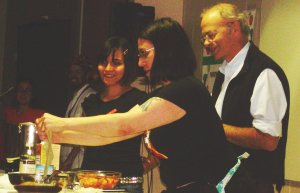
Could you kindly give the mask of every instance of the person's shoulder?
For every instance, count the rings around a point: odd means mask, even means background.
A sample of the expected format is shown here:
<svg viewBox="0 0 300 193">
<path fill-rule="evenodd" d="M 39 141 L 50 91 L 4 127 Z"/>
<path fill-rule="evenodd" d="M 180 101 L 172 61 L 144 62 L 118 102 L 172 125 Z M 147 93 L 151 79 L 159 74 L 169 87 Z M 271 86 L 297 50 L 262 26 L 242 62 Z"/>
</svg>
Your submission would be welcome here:
<svg viewBox="0 0 300 193">
<path fill-rule="evenodd" d="M 278 66 L 278 64 L 268 55 L 261 50 L 253 43 L 251 43 L 250 46 L 248 53 L 249 56 L 248 59 L 251 58 L 252 61 L 256 61 L 252 63 L 255 64 L 257 64 L 257 66 L 264 67 L 266 67 L 271 64 L 272 65 Z"/>
<path fill-rule="evenodd" d="M 78 92 L 81 92 L 81 94 L 83 97 L 84 98 L 85 98 L 91 95 L 92 94 L 98 93 L 97 92 L 97 90 L 89 84 L 87 84 L 82 87 L 81 88 Z"/>
<path fill-rule="evenodd" d="M 99 100 L 100 98 L 100 93 L 93 93 L 84 98 L 84 100 L 82 102 L 83 105 L 93 104 Z"/>
<path fill-rule="evenodd" d="M 145 101 L 148 97 L 148 95 L 144 92 L 138 89 L 133 87 L 133 88 L 128 91 L 125 93 L 120 97 L 120 101 L 126 101 L 126 103 L 131 104 L 139 104 Z"/>
<path fill-rule="evenodd" d="M 194 76 L 189 76 L 184 78 L 179 81 L 177 86 L 176 87 L 176 93 L 183 95 L 191 100 L 194 99 L 201 99 L 205 100 L 211 97 L 208 90 L 201 81 L 201 80 Z"/>
<path fill-rule="evenodd" d="M 124 98 L 129 99 L 127 98 L 134 100 L 139 99 L 137 100 L 142 100 L 146 98 L 148 96 L 147 93 L 138 89 L 133 87 L 131 90 L 124 94 Z"/>
<path fill-rule="evenodd" d="M 192 94 L 193 95 L 198 95 L 207 92 L 207 90 L 204 86 L 199 79 L 194 76 L 189 76 L 182 78 L 171 82 L 171 83 L 167 85 L 162 87 L 156 91 L 153 92 L 153 95 L 156 96 L 163 96 L 167 95 L 180 96 L 188 96 Z"/>
<path fill-rule="evenodd" d="M 198 89 L 202 90 L 206 88 L 204 86 L 203 84 L 199 79 L 194 76 L 189 76 L 187 77 L 186 77 L 174 82 L 174 86 L 178 88 L 178 87 L 185 90 L 200 90 Z"/>
<path fill-rule="evenodd" d="M 98 95 L 99 97 L 99 93 L 91 93 L 91 94 L 85 97 L 84 101 L 90 100 L 94 100 L 97 99 Z"/>
<path fill-rule="evenodd" d="M 134 87 L 133 87 L 130 92 L 133 92 L 131 93 L 135 94 L 143 96 L 146 96 L 147 94 L 147 93 L 138 89 Z"/>
<path fill-rule="evenodd" d="M 10 106 L 5 106 L 4 109 L 5 113 L 7 111 L 11 111 L 16 110 L 16 107 Z"/>
<path fill-rule="evenodd" d="M 3 108 L 3 110 L 4 116 L 8 116 L 9 114 L 16 113 L 16 107 L 11 106 L 7 106 Z"/>
<path fill-rule="evenodd" d="M 250 56 L 252 57 L 252 61 L 254 61 L 250 64 L 253 66 L 254 64 L 256 68 L 263 70 L 268 69 L 268 68 L 274 71 L 275 71 L 275 73 L 284 77 L 285 80 L 286 78 L 286 77 L 285 73 L 279 64 L 272 59 L 272 58 L 262 51 L 252 43 L 250 49 L 251 49 Z"/>
<path fill-rule="evenodd" d="M 38 108 L 31 108 L 29 109 L 32 115 L 33 114 L 38 116 L 42 116 L 46 111 L 42 109 Z"/>
<path fill-rule="evenodd" d="M 42 113 L 46 112 L 42 109 L 40 108 L 31 108 L 32 111 L 37 112 L 44 112 Z"/>
<path fill-rule="evenodd" d="M 94 88 L 90 86 L 88 88 L 87 86 L 86 93 L 91 93 L 92 94 L 97 93 L 97 90 Z"/>
</svg>

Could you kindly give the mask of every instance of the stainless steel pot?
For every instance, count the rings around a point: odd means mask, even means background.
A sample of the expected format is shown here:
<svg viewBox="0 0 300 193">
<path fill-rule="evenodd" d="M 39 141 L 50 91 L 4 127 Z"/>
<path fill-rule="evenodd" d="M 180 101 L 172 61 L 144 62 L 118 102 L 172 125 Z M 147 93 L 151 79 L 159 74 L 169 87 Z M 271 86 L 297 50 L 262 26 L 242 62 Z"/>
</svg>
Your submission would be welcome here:
<svg viewBox="0 0 300 193">
<path fill-rule="evenodd" d="M 23 141 L 20 148 L 21 150 L 19 169 L 19 173 L 35 174 L 36 170 L 36 155 L 35 155 L 37 139 L 38 139 L 37 134 L 37 130 L 35 124 L 30 122 L 25 122 L 27 123 L 20 123 L 19 126 L 19 132 L 21 136 L 21 141 Z"/>
<path fill-rule="evenodd" d="M 36 126 L 34 123 L 30 122 L 26 122 L 24 123 L 19 123 L 19 133 L 21 142 L 20 145 L 20 149 L 21 155 L 19 156 L 26 155 L 35 155 L 35 149 L 38 138 Z"/>
</svg>

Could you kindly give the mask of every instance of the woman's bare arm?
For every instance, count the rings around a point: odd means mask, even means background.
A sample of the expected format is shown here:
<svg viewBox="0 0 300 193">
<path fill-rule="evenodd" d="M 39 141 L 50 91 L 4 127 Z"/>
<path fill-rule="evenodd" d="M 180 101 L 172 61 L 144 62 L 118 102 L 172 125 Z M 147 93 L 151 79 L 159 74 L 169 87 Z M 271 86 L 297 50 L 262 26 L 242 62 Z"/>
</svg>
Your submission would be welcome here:
<svg viewBox="0 0 300 193">
<path fill-rule="evenodd" d="M 53 133 L 52 139 L 52 143 L 56 143 L 61 144 L 63 143 L 80 145 L 85 146 L 100 146 L 110 144 L 128 139 L 135 137 L 143 133 L 138 133 L 131 135 L 122 136 L 118 137 L 104 137 L 97 135 L 91 135 L 91 134 L 74 131 L 64 131 L 60 133 Z"/>
<path fill-rule="evenodd" d="M 63 118 L 58 117 L 48 114 L 45 115 L 36 121 L 37 124 L 40 129 L 48 129 L 62 134 L 61 142 L 67 142 L 74 141 L 75 135 L 81 135 L 77 139 L 83 139 L 82 135 L 93 135 L 97 136 L 102 139 L 106 137 L 115 138 L 115 141 L 124 140 L 123 136 L 131 136 L 135 136 L 146 130 L 157 128 L 157 127 L 171 123 L 183 117 L 186 113 L 184 110 L 173 103 L 157 97 L 151 98 L 141 105 L 137 105 L 129 111 L 125 113 L 118 113 L 106 115 L 101 115 L 89 117 Z M 73 131 L 77 131 L 71 136 L 64 134 L 63 136 L 62 131 L 66 132 Z M 88 140 L 88 138 L 84 138 L 84 140 Z"/>
</svg>

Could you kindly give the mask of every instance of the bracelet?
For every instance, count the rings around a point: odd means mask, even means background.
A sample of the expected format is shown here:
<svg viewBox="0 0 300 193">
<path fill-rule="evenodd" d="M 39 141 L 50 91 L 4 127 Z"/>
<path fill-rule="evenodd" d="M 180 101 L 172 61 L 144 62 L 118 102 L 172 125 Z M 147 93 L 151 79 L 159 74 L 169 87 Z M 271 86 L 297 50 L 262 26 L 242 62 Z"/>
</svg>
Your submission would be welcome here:
<svg viewBox="0 0 300 193">
<path fill-rule="evenodd" d="M 143 183 L 143 177 L 123 177 L 121 178 L 120 179 L 120 183 L 123 184 L 132 184 Z"/>
</svg>

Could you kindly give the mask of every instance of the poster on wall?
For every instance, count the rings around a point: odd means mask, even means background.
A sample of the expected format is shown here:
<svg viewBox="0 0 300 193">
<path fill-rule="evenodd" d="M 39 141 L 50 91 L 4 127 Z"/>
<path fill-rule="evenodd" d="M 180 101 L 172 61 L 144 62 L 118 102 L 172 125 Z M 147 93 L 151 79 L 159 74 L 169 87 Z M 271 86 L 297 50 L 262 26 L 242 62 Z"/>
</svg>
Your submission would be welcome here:
<svg viewBox="0 0 300 193">
<path fill-rule="evenodd" d="M 208 53 L 206 49 L 203 49 L 202 75 L 202 79 L 203 83 L 211 94 L 212 92 L 212 90 L 216 75 L 222 62 L 222 60 L 215 60 L 213 56 Z M 256 10 L 246 10 L 243 12 L 247 15 L 248 19 L 248 23 L 250 28 L 249 39 L 249 40 L 253 41 L 254 29 L 254 22 L 255 18 Z"/>
<path fill-rule="evenodd" d="M 202 79 L 203 83 L 205 86 L 209 91 L 211 94 L 213 86 L 216 75 L 218 71 L 220 65 L 222 61 L 216 61 L 212 55 L 208 54 L 207 50 L 204 49 L 203 53 L 202 68 Z"/>
<path fill-rule="evenodd" d="M 250 28 L 249 39 L 249 40 L 253 41 L 254 39 L 253 34 L 254 36 L 254 23 L 255 19 L 256 11 L 255 9 L 251 10 L 246 10 L 243 12 L 247 15 L 248 19 L 248 23 Z"/>
</svg>

